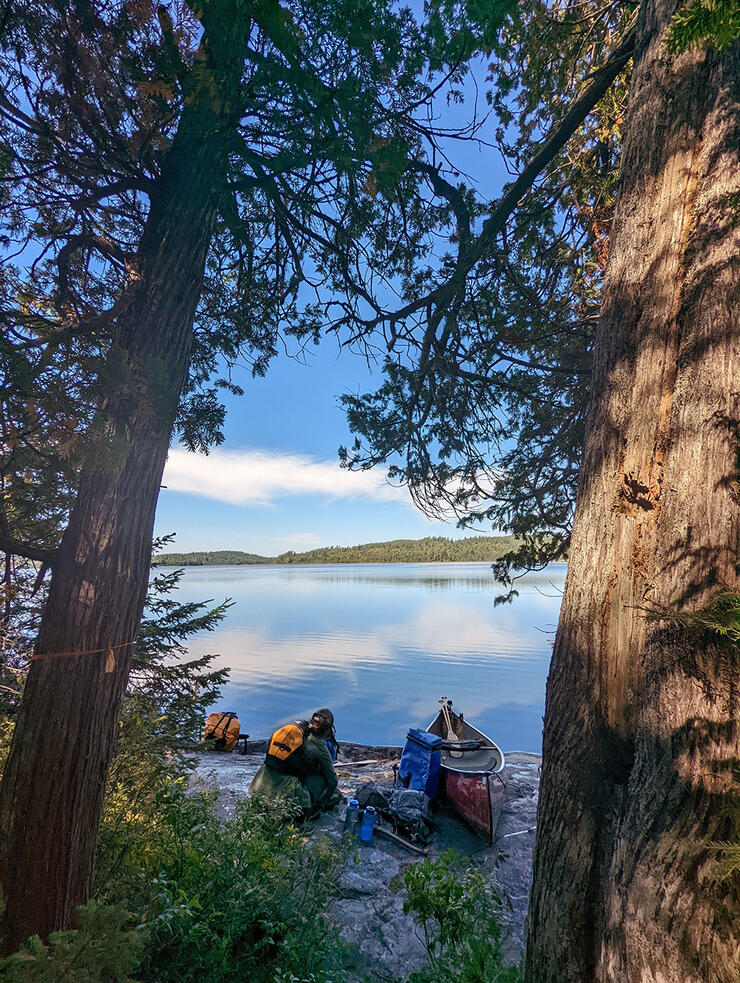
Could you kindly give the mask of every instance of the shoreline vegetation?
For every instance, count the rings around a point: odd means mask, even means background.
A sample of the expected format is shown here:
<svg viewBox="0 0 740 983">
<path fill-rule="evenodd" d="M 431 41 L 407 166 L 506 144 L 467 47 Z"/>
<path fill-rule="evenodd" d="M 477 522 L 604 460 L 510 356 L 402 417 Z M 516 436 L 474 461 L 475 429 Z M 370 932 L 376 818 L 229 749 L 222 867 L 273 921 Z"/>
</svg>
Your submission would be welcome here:
<svg viewBox="0 0 740 983">
<path fill-rule="evenodd" d="M 477 536 L 455 540 L 444 537 L 426 537 L 418 540 L 404 539 L 342 547 L 338 546 L 324 547 L 302 552 L 288 551 L 273 557 L 232 550 L 190 552 L 186 553 L 166 552 L 153 557 L 153 566 L 188 566 L 286 564 L 324 564 L 430 562 L 459 562 L 496 561 L 517 546 L 517 539 L 512 536 Z"/>
</svg>

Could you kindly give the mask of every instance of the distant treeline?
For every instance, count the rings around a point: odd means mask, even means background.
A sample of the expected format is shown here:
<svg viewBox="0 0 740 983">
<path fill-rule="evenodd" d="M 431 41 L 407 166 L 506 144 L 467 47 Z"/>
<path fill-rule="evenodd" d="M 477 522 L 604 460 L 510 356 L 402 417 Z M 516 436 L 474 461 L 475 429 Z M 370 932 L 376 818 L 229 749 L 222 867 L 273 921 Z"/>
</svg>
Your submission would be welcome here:
<svg viewBox="0 0 740 983">
<path fill-rule="evenodd" d="M 204 551 L 188 553 L 162 553 L 153 558 L 155 565 L 179 566 L 275 564 L 443 562 L 495 561 L 516 545 L 515 537 L 508 536 L 479 536 L 462 539 L 453 539 L 442 537 L 428 537 L 417 540 L 398 540 L 345 547 L 326 547 L 303 552 L 289 551 L 274 557 L 268 557 L 237 551 Z"/>
<path fill-rule="evenodd" d="M 189 553 L 166 553 L 158 554 L 153 557 L 153 565 L 176 566 L 225 565 L 242 565 L 272 563 L 277 561 L 255 554 L 238 551 L 227 550 L 223 551 L 201 551 Z"/>
</svg>

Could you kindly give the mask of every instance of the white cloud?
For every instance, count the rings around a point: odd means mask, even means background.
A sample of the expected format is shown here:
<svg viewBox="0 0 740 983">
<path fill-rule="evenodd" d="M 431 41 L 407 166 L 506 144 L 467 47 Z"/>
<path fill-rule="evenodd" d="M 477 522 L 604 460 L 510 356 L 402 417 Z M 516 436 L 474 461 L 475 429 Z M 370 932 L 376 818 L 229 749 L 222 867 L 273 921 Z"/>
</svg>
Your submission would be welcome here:
<svg viewBox="0 0 740 983">
<path fill-rule="evenodd" d="M 180 448 L 170 450 L 162 483 L 171 491 L 188 493 L 237 505 L 269 505 L 275 500 L 286 496 L 318 495 L 333 499 L 367 499 L 398 502 L 411 505 L 410 497 L 405 489 L 390 485 L 381 471 L 351 472 L 342 470 L 337 462 L 317 460 L 306 455 L 281 453 L 258 450 L 216 450 L 207 456 L 191 453 Z"/>
</svg>

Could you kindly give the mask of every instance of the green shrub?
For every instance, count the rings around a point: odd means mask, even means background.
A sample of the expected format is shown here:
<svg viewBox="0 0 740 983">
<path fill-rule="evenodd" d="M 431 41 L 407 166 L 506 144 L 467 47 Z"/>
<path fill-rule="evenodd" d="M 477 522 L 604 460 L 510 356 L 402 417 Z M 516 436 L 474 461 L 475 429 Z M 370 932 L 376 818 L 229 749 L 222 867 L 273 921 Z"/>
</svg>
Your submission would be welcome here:
<svg viewBox="0 0 740 983">
<path fill-rule="evenodd" d="M 240 806 L 234 819 L 225 823 L 214 816 L 213 803 L 208 797 L 187 795 L 180 780 L 158 795 L 156 824 L 138 827 L 144 834 L 132 839 L 127 829 L 122 850 L 116 842 L 119 830 L 101 838 L 101 865 L 112 871 L 109 881 L 98 885 L 98 895 L 105 900 L 117 898 L 141 913 L 148 927 L 147 945 L 137 978 L 145 983 L 219 983 L 243 978 L 258 983 L 289 981 L 296 983 L 320 983 L 338 978 L 337 963 L 341 954 L 322 914 L 331 897 L 342 857 L 339 848 L 322 839 L 310 844 L 288 820 L 293 805 L 251 799 Z M 119 862 L 108 863 L 108 855 L 119 848 Z"/>
<path fill-rule="evenodd" d="M 422 928 L 430 964 L 420 971 L 410 975 L 408 983 L 516 983 L 520 978 L 517 968 L 503 966 L 500 946 L 501 932 L 499 923 L 500 903 L 479 871 L 464 867 L 461 859 L 450 850 L 435 861 L 427 860 L 410 866 L 403 875 L 408 897 L 404 904 L 404 913 L 412 913 Z"/>
<path fill-rule="evenodd" d="M 132 916 L 119 907 L 106 907 L 92 900 L 88 905 L 79 907 L 76 912 L 76 929 L 52 933 L 45 946 L 37 935 L 32 937 L 10 956 L 0 960 L 0 979 L 5 983 L 113 983 L 130 983 L 130 974 L 140 965 L 146 934 L 134 926 Z"/>
</svg>

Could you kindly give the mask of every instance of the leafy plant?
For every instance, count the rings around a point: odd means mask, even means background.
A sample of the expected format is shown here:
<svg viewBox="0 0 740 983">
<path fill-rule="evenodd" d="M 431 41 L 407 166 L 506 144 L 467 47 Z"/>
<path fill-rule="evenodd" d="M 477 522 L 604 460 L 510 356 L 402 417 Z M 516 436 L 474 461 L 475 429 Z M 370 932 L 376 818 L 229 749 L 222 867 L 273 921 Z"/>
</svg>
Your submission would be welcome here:
<svg viewBox="0 0 740 983">
<path fill-rule="evenodd" d="M 109 907 L 92 901 L 76 910 L 76 929 L 51 933 L 45 945 L 38 936 L 33 936 L 17 951 L 5 959 L 0 959 L 0 978 L 6 983 L 104 983 L 133 983 L 129 975 L 140 963 L 145 941 L 145 933 L 133 924 L 132 916 L 119 906 Z"/>
<path fill-rule="evenodd" d="M 686 631 L 705 632 L 726 639 L 736 646 L 740 646 L 740 594 L 726 588 L 721 588 L 714 593 L 706 604 L 701 609 L 681 611 L 661 606 L 654 605 L 646 610 L 647 621 L 664 621 L 680 627 Z"/>
<path fill-rule="evenodd" d="M 106 882 L 98 881 L 98 899 L 77 910 L 77 928 L 51 934 L 46 946 L 36 935 L 0 964 L 2 983 L 170 983 L 225 983 L 241 978 L 260 983 L 338 983 L 344 947 L 337 943 L 323 916 L 344 852 L 326 840 L 309 844 L 289 821 L 290 803 L 267 803 L 256 798 L 242 805 L 233 821 L 222 821 L 214 813 L 212 797 L 188 794 L 185 779 L 159 783 L 151 824 L 141 827 L 135 841 L 119 828 L 109 830 L 100 850 L 117 854 L 117 865 L 103 864 L 109 875 Z M 115 849 L 118 838 L 123 839 L 123 849 Z"/>
<path fill-rule="evenodd" d="M 263 983 L 286 979 L 301 983 L 319 983 L 329 979 L 340 953 L 322 915 L 332 893 L 342 853 L 326 841 L 309 844 L 289 822 L 289 804 L 268 804 L 256 797 L 243 804 L 232 821 L 219 821 L 209 797 L 188 795 L 181 780 L 160 793 L 157 820 L 135 844 L 129 846 L 113 878 L 100 889 L 104 898 L 124 896 L 126 903 L 141 911 L 150 931 L 139 978 L 146 983 L 186 983 L 206 980 L 219 983 L 241 978 Z"/>
<path fill-rule="evenodd" d="M 460 858 L 452 851 L 448 851 L 435 861 L 427 860 L 410 866 L 403 875 L 408 896 L 404 904 L 404 913 L 412 913 L 422 927 L 430 966 L 409 976 L 409 983 L 450 983 L 463 980 L 467 983 L 515 983 L 519 978 L 517 968 L 504 966 L 500 947 L 501 931 L 499 923 L 500 905 L 480 871 L 463 867 Z"/>
<path fill-rule="evenodd" d="M 671 54 L 677 55 L 695 46 L 722 49 L 730 46 L 740 35 L 740 8 L 735 0 L 696 0 L 683 5 L 674 16 L 666 33 L 665 44 L 666 50 Z"/>
</svg>

